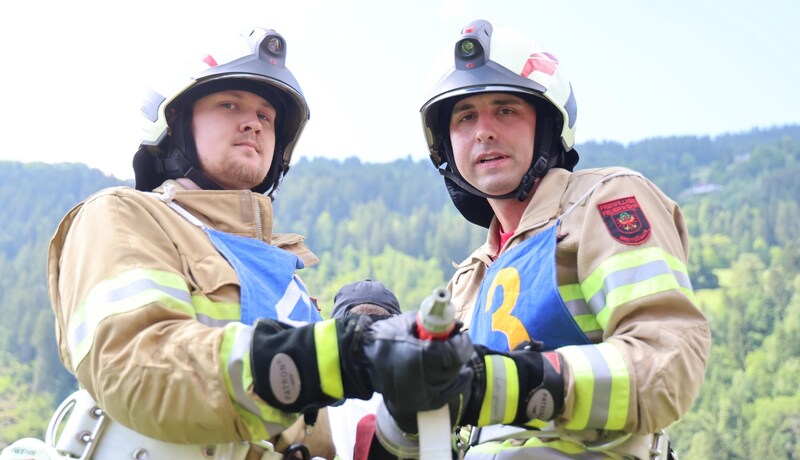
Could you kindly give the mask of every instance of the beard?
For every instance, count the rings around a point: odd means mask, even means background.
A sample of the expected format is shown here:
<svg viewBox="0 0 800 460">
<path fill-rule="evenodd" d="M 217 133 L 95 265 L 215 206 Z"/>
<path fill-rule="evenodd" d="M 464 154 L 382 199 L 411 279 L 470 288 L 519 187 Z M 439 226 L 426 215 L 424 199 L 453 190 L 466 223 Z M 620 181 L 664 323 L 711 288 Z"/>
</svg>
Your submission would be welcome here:
<svg viewBox="0 0 800 460">
<path fill-rule="evenodd" d="M 215 175 L 218 179 L 212 179 L 220 185 L 227 189 L 252 189 L 264 181 L 269 170 L 270 162 L 263 161 L 262 157 L 256 166 L 250 161 L 244 161 L 234 155 L 227 155 L 225 159 L 221 162 L 222 166 Z"/>
</svg>

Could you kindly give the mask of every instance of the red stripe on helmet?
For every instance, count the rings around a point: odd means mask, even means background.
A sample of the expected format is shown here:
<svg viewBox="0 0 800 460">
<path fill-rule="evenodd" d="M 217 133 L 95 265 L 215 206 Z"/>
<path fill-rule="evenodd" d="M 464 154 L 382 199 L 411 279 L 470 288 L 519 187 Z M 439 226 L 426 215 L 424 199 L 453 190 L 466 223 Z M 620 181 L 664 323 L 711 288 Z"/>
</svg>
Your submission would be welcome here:
<svg viewBox="0 0 800 460">
<path fill-rule="evenodd" d="M 558 66 L 558 62 L 555 58 L 548 54 L 542 53 L 535 53 L 530 56 L 526 62 L 521 75 L 522 76 L 527 78 L 532 72 L 537 71 L 542 72 L 550 76 L 554 75 L 555 71 Z"/>
<path fill-rule="evenodd" d="M 211 67 L 216 67 L 218 64 L 214 58 L 213 58 L 210 54 L 205 56 L 202 60 L 205 63 Z"/>
</svg>

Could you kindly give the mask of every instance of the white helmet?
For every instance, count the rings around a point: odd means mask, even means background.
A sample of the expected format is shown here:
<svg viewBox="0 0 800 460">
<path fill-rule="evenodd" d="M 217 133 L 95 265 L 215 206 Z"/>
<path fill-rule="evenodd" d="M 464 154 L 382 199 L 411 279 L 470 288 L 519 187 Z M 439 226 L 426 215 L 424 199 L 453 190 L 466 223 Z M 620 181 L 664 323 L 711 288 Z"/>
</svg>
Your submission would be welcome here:
<svg viewBox="0 0 800 460">
<path fill-rule="evenodd" d="M 233 52 L 231 56 L 210 54 L 200 60 L 179 79 L 158 87 L 152 87 L 142 104 L 142 114 L 145 119 L 144 132 L 133 162 L 137 189 L 149 191 L 161 184 L 165 179 L 187 177 L 206 190 L 221 188 L 202 174 L 190 126 L 192 105 L 196 100 L 215 92 L 234 89 L 252 92 L 268 100 L 277 110 L 275 134 L 276 141 L 272 164 L 263 182 L 251 190 L 256 192 L 272 194 L 278 187 L 283 177 L 288 171 L 293 149 L 310 115 L 308 106 L 298 83 L 285 64 L 287 47 L 284 38 L 272 29 L 254 28 L 239 43 L 241 49 Z"/>
<path fill-rule="evenodd" d="M 476 20 L 464 27 L 454 49 L 454 64 L 439 81 L 421 108 L 422 121 L 431 160 L 445 178 L 445 182 L 454 204 L 468 220 L 478 225 L 488 227 L 494 214 L 486 198 L 518 199 L 525 200 L 538 180 L 552 167 L 561 167 L 571 171 L 579 159 L 574 147 L 575 124 L 577 109 L 571 84 L 564 74 L 558 60 L 551 54 L 541 51 L 536 43 L 505 29 L 494 30 L 487 20 Z M 478 190 L 464 179 L 458 171 L 453 156 L 449 133 L 449 120 L 454 103 L 465 97 L 486 92 L 506 92 L 522 97 L 537 109 L 537 121 L 533 160 L 529 169 L 515 190 L 505 195 L 488 195 Z"/>
</svg>

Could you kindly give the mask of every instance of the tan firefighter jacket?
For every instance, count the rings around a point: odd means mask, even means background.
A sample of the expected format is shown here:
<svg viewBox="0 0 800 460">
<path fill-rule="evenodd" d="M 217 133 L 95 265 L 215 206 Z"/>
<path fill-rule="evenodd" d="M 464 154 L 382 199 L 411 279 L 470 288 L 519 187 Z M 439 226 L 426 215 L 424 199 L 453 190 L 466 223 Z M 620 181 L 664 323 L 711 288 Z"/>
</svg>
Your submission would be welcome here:
<svg viewBox="0 0 800 460">
<path fill-rule="evenodd" d="M 695 303 L 686 267 L 689 249 L 688 236 L 679 207 L 653 184 L 639 174 L 623 168 L 607 168 L 571 172 L 555 168 L 546 174 L 524 213 L 516 231 L 500 251 L 505 252 L 531 236 L 555 224 L 557 219 L 573 206 L 561 219 L 556 248 L 556 268 L 559 293 L 578 324 L 594 345 L 567 346 L 558 349 L 566 364 L 567 388 L 565 410 L 556 423 L 557 429 L 594 437 L 598 430 L 620 431 L 645 435 L 668 426 L 688 410 L 699 393 L 710 347 L 710 332 L 706 319 Z M 459 265 L 449 284 L 459 319 L 469 328 L 480 283 L 498 251 L 498 221 L 492 222 L 487 241 Z M 641 229 L 625 234 L 626 212 L 639 216 L 639 225 L 649 223 L 649 233 Z"/>
<path fill-rule="evenodd" d="M 153 195 L 122 187 L 100 191 L 73 208 L 64 218 L 51 241 L 48 258 L 48 283 L 52 306 L 55 313 L 58 344 L 62 361 L 113 420 L 151 438 L 177 443 L 221 443 L 245 440 L 272 440 L 298 419 L 297 414 L 287 414 L 267 405 L 252 391 L 249 346 L 252 335 L 251 326 L 240 323 L 239 284 L 236 272 L 218 252 L 202 229 L 193 225 Z M 221 191 L 187 190 L 171 180 L 176 190 L 174 201 L 213 229 L 261 240 L 297 254 L 307 267 L 319 261 L 297 234 L 273 234 L 271 198 L 248 191 Z M 333 457 L 329 430 L 315 430 L 313 438 L 306 440 L 318 456 Z M 293 428 L 302 441 L 305 430 Z"/>
</svg>

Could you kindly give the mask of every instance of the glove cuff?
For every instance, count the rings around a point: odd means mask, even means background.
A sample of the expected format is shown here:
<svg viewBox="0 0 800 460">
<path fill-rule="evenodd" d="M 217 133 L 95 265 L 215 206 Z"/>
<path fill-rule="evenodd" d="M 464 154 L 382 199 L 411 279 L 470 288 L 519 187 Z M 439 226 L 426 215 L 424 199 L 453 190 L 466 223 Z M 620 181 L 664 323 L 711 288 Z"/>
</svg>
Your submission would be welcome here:
<svg viewBox="0 0 800 460">
<path fill-rule="evenodd" d="M 527 393 L 521 395 L 520 404 L 515 423 L 524 424 L 536 419 L 546 421 L 552 420 L 562 413 L 565 399 L 565 393 L 563 373 L 563 362 L 561 356 L 556 352 L 544 352 L 544 353 L 521 351 L 512 353 L 513 357 L 518 358 L 517 365 L 521 368 L 520 389 L 528 388 Z M 541 370 L 541 384 L 534 386 L 538 376 L 531 374 L 539 374 L 531 371 L 536 368 L 523 365 L 524 361 L 527 365 L 532 361 L 536 362 Z M 523 380 L 523 374 L 527 381 Z"/>
<path fill-rule="evenodd" d="M 555 352 L 542 353 L 526 350 L 512 352 L 508 354 L 490 351 L 484 347 L 476 346 L 470 366 L 474 372 L 471 389 L 471 397 L 459 419 L 459 424 L 466 425 L 485 426 L 495 424 L 507 424 L 524 425 L 535 419 L 545 421 L 551 420 L 558 416 L 563 409 L 565 392 L 561 357 Z"/>
<path fill-rule="evenodd" d="M 259 320 L 254 329 L 251 353 L 251 371 L 253 376 L 255 393 L 270 405 L 286 412 L 300 412 L 310 408 L 322 407 L 344 398 L 369 398 L 373 392 L 369 379 L 363 371 L 366 367 L 360 345 L 365 327 L 370 323 L 369 317 L 352 316 L 344 319 L 323 321 L 310 325 L 295 328 L 272 320 Z"/>
</svg>

